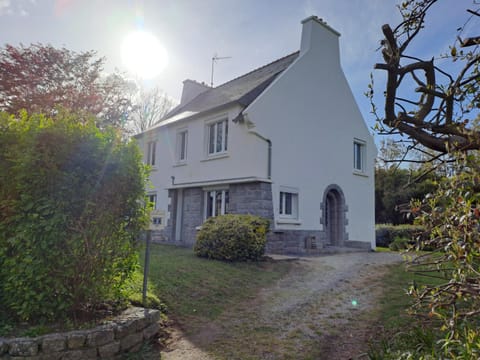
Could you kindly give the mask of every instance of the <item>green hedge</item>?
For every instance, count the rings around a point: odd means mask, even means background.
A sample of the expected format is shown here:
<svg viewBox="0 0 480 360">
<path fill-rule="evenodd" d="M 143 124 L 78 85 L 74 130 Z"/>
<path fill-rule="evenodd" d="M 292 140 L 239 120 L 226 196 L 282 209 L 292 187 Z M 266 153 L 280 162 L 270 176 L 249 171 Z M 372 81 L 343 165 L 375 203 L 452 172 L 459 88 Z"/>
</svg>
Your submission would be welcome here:
<svg viewBox="0 0 480 360">
<path fill-rule="evenodd" d="M 418 236 L 425 236 L 423 227 L 416 225 L 395 225 L 383 224 L 381 225 L 376 225 L 376 246 L 383 247 L 389 247 L 392 242 L 397 238 L 402 238 L 409 239 L 415 241 Z"/>
<path fill-rule="evenodd" d="M 138 266 L 135 239 L 147 220 L 146 211 L 143 204 L 146 173 L 137 144 L 123 142 L 116 130 L 98 130 L 92 118 L 61 111 L 52 118 L 41 115 L 22 113 L 18 118 L 0 112 L 0 303 L 3 307 L 0 311 L 22 321 L 36 322 L 63 318 L 84 312 L 105 301 L 119 301 L 124 294 L 123 287 Z"/>
<path fill-rule="evenodd" d="M 194 251 L 197 256 L 221 260 L 235 261 L 258 260 L 262 258 L 265 252 L 266 237 L 269 227 L 269 221 L 260 217 L 251 215 L 230 214 L 210 218 L 203 224 L 201 229 L 198 233 Z"/>
</svg>

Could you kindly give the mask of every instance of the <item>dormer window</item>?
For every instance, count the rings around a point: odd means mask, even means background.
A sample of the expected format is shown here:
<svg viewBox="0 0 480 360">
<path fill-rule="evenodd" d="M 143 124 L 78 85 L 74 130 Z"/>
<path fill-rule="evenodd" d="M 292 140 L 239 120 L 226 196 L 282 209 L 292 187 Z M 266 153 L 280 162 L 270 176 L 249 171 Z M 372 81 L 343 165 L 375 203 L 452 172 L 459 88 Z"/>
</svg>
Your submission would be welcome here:
<svg viewBox="0 0 480 360">
<path fill-rule="evenodd" d="M 208 148 L 208 154 L 213 155 L 221 153 L 226 152 L 228 148 L 228 119 L 223 120 L 207 124 Z"/>
</svg>

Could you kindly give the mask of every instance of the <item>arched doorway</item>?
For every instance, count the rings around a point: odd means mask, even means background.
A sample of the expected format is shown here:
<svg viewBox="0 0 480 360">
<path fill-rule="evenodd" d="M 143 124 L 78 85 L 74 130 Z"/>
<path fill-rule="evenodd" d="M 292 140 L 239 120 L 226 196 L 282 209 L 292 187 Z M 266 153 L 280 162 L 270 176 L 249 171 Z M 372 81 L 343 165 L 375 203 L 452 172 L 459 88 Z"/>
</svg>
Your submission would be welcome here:
<svg viewBox="0 0 480 360">
<path fill-rule="evenodd" d="M 330 185 L 325 191 L 323 199 L 323 204 L 322 208 L 323 212 L 322 220 L 324 227 L 326 242 L 327 245 L 338 246 L 343 246 L 346 239 L 346 214 L 345 216 L 346 209 L 344 195 L 340 188 L 336 185 Z"/>
</svg>

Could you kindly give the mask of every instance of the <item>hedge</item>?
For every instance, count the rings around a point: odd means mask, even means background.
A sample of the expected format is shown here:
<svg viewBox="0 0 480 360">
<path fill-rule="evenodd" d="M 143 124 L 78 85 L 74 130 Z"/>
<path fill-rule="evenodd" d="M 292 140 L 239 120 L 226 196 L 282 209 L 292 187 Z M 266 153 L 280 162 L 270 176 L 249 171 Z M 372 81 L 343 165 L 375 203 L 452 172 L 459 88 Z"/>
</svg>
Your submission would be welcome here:
<svg viewBox="0 0 480 360">
<path fill-rule="evenodd" d="M 380 225 L 376 225 L 376 246 L 383 247 L 389 247 L 392 242 L 397 238 L 403 238 L 410 239 L 414 242 L 418 236 L 425 236 L 423 227 L 416 225 L 398 225 L 382 224 Z"/>
</svg>

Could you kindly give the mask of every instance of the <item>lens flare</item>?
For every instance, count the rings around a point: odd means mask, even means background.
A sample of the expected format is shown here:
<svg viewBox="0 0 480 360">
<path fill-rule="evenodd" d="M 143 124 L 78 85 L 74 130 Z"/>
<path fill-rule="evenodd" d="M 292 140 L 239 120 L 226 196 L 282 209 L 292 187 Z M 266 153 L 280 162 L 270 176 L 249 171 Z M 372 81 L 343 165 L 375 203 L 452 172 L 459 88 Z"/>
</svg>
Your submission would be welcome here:
<svg viewBox="0 0 480 360">
<path fill-rule="evenodd" d="M 121 53 L 123 63 L 132 73 L 146 79 L 152 78 L 160 74 L 168 64 L 168 53 L 155 36 L 148 32 L 144 31 L 136 31 L 129 34 L 128 35 L 123 42 L 122 47 L 122 55 Z"/>
</svg>

